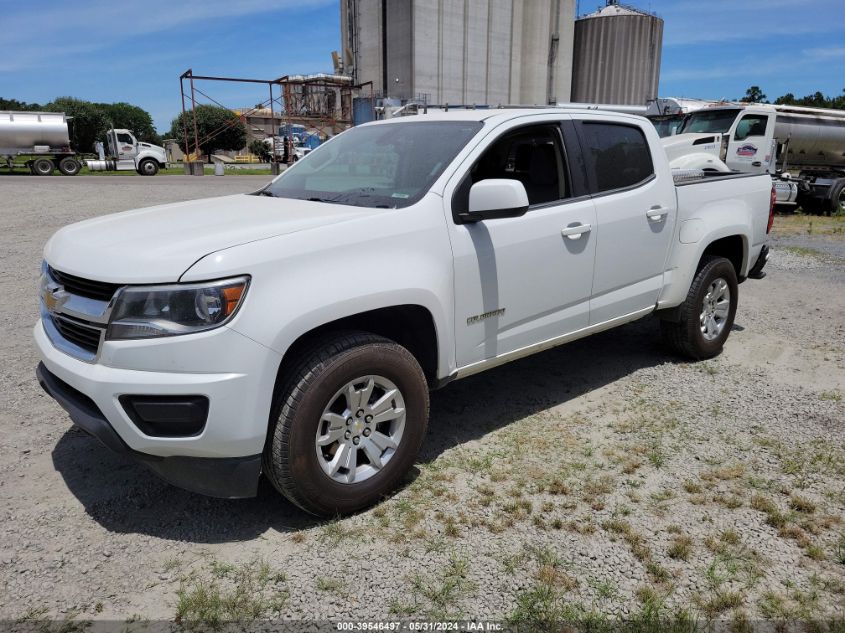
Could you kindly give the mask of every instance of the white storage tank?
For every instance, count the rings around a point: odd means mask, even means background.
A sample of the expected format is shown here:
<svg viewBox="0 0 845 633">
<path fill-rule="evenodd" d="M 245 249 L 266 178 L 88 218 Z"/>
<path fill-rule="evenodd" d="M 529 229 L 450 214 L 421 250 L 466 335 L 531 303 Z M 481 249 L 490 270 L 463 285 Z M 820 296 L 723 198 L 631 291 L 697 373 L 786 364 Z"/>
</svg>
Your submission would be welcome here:
<svg viewBox="0 0 845 633">
<path fill-rule="evenodd" d="M 663 20 L 654 15 L 608 0 L 607 6 L 575 21 L 574 36 L 572 102 L 644 105 L 657 98 L 662 48 Z"/>
</svg>

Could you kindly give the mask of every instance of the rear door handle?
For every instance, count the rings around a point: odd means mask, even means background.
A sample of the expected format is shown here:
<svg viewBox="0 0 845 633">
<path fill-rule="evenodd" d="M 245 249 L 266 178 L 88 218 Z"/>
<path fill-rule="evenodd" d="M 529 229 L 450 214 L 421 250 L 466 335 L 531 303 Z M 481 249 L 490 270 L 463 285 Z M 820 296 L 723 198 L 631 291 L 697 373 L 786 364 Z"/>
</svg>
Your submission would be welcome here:
<svg viewBox="0 0 845 633">
<path fill-rule="evenodd" d="M 646 213 L 649 220 L 655 222 L 662 221 L 668 214 L 668 210 L 658 205 L 657 205 L 650 208 Z"/>
<path fill-rule="evenodd" d="M 589 233 L 591 230 L 591 224 L 578 224 L 573 226 L 569 226 L 561 230 L 561 234 L 571 240 L 578 240 L 585 234 Z"/>
</svg>

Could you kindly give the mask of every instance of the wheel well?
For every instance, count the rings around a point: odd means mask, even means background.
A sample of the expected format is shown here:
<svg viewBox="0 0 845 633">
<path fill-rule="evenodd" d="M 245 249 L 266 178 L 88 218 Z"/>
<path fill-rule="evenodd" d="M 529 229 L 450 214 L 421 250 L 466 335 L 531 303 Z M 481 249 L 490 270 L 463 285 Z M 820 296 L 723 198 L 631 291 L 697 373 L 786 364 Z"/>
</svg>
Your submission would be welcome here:
<svg viewBox="0 0 845 633">
<path fill-rule="evenodd" d="M 702 254 L 702 257 L 709 255 L 720 256 L 729 260 L 733 266 L 737 276 L 739 278 L 741 274 L 744 256 L 744 246 L 742 237 L 738 235 L 734 235 L 716 240 L 707 246 Z"/>
<path fill-rule="evenodd" d="M 382 336 L 398 343 L 410 351 L 418 361 L 430 385 L 435 385 L 437 378 L 438 348 L 436 331 L 432 316 L 426 308 L 416 305 L 401 305 L 373 310 L 349 316 L 322 325 L 298 337 L 284 354 L 277 376 L 282 377 L 287 371 L 292 369 L 304 350 L 329 333 L 347 330 L 358 330 Z"/>
</svg>

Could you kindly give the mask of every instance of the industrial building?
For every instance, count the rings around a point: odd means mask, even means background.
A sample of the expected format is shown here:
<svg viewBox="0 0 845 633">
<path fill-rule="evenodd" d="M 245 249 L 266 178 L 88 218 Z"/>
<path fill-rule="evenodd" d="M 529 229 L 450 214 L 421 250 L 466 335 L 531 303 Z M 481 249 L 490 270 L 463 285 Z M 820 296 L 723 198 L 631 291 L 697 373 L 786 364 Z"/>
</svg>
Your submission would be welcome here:
<svg viewBox="0 0 845 633">
<path fill-rule="evenodd" d="M 572 49 L 575 13 L 574 0 L 341 0 L 341 41 L 344 72 L 351 75 L 355 84 L 372 82 L 375 94 L 405 101 L 418 100 L 431 104 L 549 104 L 569 100 L 572 74 Z"/>
<path fill-rule="evenodd" d="M 657 98 L 661 59 L 663 20 L 651 14 L 627 6 L 619 5 L 612 0 L 607 5 L 594 13 L 585 16 L 575 21 L 574 38 L 572 101 L 577 102 L 643 105 Z"/>
</svg>

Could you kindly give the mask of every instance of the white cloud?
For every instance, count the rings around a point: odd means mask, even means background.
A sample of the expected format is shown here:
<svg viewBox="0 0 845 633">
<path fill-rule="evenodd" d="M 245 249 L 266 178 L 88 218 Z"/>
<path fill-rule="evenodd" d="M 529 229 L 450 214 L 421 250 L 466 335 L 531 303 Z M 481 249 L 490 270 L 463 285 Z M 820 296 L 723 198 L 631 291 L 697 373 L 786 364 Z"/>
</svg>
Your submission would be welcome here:
<svg viewBox="0 0 845 633">
<path fill-rule="evenodd" d="M 801 52 L 806 56 L 816 59 L 827 60 L 832 59 L 845 58 L 845 47 L 837 47 L 821 47 L 806 49 Z"/>
<path fill-rule="evenodd" d="M 93 0 L 85 2 L 60 2 L 34 10 L 31 4 L 21 4 L 17 12 L 4 8 L 3 27 L 4 50 L 15 52 L 0 59 L 0 70 L 12 71 L 43 66 L 74 55 L 89 53 L 116 45 L 124 45 L 127 49 L 144 47 L 143 37 L 154 33 L 173 32 L 171 45 L 175 47 L 191 47 L 190 37 L 184 35 L 190 25 L 214 20 L 254 15 L 259 19 L 281 10 L 305 9 L 335 4 L 336 0 L 208 0 L 185 2 L 162 0 L 147 0 L 143 2 L 129 2 L 125 0 Z"/>
</svg>

